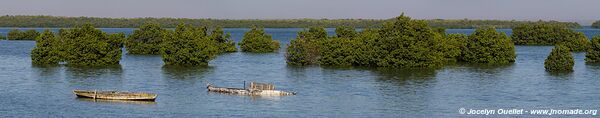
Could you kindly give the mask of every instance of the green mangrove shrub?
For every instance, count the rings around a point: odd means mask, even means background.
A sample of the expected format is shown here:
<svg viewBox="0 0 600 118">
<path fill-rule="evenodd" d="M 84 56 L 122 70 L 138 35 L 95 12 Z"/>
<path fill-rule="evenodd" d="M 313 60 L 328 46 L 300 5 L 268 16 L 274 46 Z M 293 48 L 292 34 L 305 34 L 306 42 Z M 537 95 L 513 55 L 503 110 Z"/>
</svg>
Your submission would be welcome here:
<svg viewBox="0 0 600 118">
<path fill-rule="evenodd" d="M 230 33 L 225 34 L 222 28 L 220 27 L 218 27 L 213 30 L 212 31 L 209 37 L 210 40 L 216 41 L 216 44 L 219 49 L 219 53 L 228 52 L 235 52 L 237 51 L 237 47 L 235 46 L 235 42 L 229 37 L 231 37 Z M 205 29 L 207 28 L 202 28 Z"/>
<path fill-rule="evenodd" d="M 50 30 L 45 30 L 40 36 L 36 38 L 36 46 L 32 49 L 31 54 L 32 63 L 35 64 L 41 65 L 50 64 L 54 65 L 55 64 L 59 64 L 59 63 L 62 59 L 58 48 L 61 48 L 60 40 L 56 37 L 54 35 Z"/>
<path fill-rule="evenodd" d="M 446 34 L 446 29 L 442 27 L 433 27 L 433 30 L 438 33 L 442 35 L 443 36 L 447 35 Z"/>
<path fill-rule="evenodd" d="M 146 23 L 136 30 L 129 36 L 125 42 L 126 49 L 129 54 L 143 54 L 156 55 L 160 54 L 160 44 L 162 43 L 164 35 L 165 29 L 161 28 L 160 24 L 154 23 Z"/>
<path fill-rule="evenodd" d="M 356 51 L 351 54 L 356 56 L 354 56 L 356 61 L 353 65 L 362 66 L 377 66 L 377 57 L 378 51 L 381 51 L 381 47 L 377 46 L 375 42 L 379 40 L 380 38 L 379 31 L 380 33 L 379 29 L 366 29 L 360 32 L 359 32 L 357 36 L 352 39 L 353 43 L 352 48 Z"/>
<path fill-rule="evenodd" d="M 7 37 L 8 39 L 6 40 L 34 40 L 41 34 L 35 30 L 28 30 L 24 32 L 20 30 L 16 29 L 12 29 L 12 30 L 8 32 Z"/>
<path fill-rule="evenodd" d="M 167 30 L 163 38 L 164 40 L 160 47 L 160 50 L 163 62 L 167 65 L 190 66 L 207 66 L 209 61 L 215 58 L 217 54 L 223 52 L 218 42 L 212 37 L 207 36 L 206 27 L 194 27 L 187 25 L 181 24 L 176 27 L 174 31 Z"/>
<path fill-rule="evenodd" d="M 287 49 L 286 57 L 288 64 L 301 65 L 308 65 L 315 64 L 331 66 L 366 66 L 389 67 L 412 68 L 423 68 L 438 67 L 442 65 L 445 60 L 446 55 L 452 58 L 456 58 L 459 54 L 464 41 L 458 36 L 452 35 L 451 39 L 446 39 L 437 31 L 427 25 L 427 23 L 421 20 L 413 20 L 410 18 L 402 15 L 384 24 L 381 29 L 366 29 L 361 32 L 354 32 L 356 29 L 349 27 L 338 27 L 336 30 L 336 36 L 328 38 L 324 28 L 313 28 L 298 33 L 297 39 L 291 41 Z"/>
<path fill-rule="evenodd" d="M 590 26 L 593 28 L 600 28 L 600 20 L 596 21 Z"/>
<path fill-rule="evenodd" d="M 326 36 L 328 36 L 326 31 L 325 28 L 321 27 L 312 27 L 307 30 L 302 31 L 298 32 L 298 34 L 297 38 L 309 40 L 325 40 L 329 37 Z"/>
<path fill-rule="evenodd" d="M 456 61 L 461 59 L 458 59 L 462 54 L 463 49 L 465 49 L 467 44 L 466 43 L 468 36 L 465 34 L 447 34 L 449 35 L 445 35 L 442 41 L 444 43 L 439 43 L 440 50 L 438 51 L 443 52 L 444 56 L 445 59 L 451 61 Z"/>
<path fill-rule="evenodd" d="M 263 28 L 252 27 L 252 29 L 244 34 L 242 41 L 239 44 L 242 51 L 247 52 L 256 52 L 260 53 L 271 52 L 276 52 L 280 47 L 279 41 L 275 40 L 272 39 L 271 35 L 266 34 Z"/>
<path fill-rule="evenodd" d="M 501 64 L 511 63 L 515 61 L 516 56 L 514 43 L 504 33 L 498 32 L 492 27 L 485 27 L 476 29 L 474 33 L 469 36 L 466 45 L 463 50 L 461 58 L 462 61 L 473 63 Z"/>
<path fill-rule="evenodd" d="M 513 29 L 513 34 L 510 36 L 516 45 L 554 45 L 560 43 L 570 48 L 574 51 L 585 51 L 589 45 L 587 37 L 583 33 L 574 31 L 568 27 L 560 25 L 543 23 L 534 23 L 530 24 L 525 24 L 519 25 Z"/>
<path fill-rule="evenodd" d="M 359 53 L 355 48 L 360 43 L 355 41 L 354 42 L 351 38 L 343 37 L 334 37 L 327 40 L 324 40 L 321 47 L 320 57 L 318 61 L 320 65 L 339 66 L 351 66 L 357 63 L 357 59 L 356 54 Z"/>
<path fill-rule="evenodd" d="M 424 20 L 413 20 L 409 17 L 402 15 L 390 21 L 385 23 L 379 31 L 380 38 L 373 42 L 375 44 L 377 51 L 375 57 L 377 66 L 382 67 L 422 68 L 435 67 L 441 66 L 444 59 L 444 53 L 437 50 L 440 48 L 438 44 L 442 43 L 442 36 L 431 28 Z"/>
<path fill-rule="evenodd" d="M 353 27 L 337 27 L 336 30 L 336 37 L 332 37 L 327 40 L 323 40 L 320 54 L 321 56 L 318 61 L 320 65 L 333 66 L 372 66 L 376 64 L 374 57 L 375 52 L 373 43 L 378 37 L 378 30 L 370 29 L 366 29 L 361 32 L 357 32 Z"/>
<path fill-rule="evenodd" d="M 313 27 L 303 31 L 298 32 L 298 35 L 296 39 L 292 40 L 286 49 L 286 53 L 285 55 L 287 64 L 294 65 L 306 65 L 317 64 L 320 57 L 320 51 L 321 41 L 327 40 L 327 34 L 324 28 L 320 27 Z"/>
<path fill-rule="evenodd" d="M 95 29 L 91 24 L 88 24 L 72 29 L 63 30 L 63 31 L 60 35 L 61 40 L 63 41 L 62 46 L 64 52 L 62 56 L 67 63 L 67 65 L 84 66 L 102 66 L 119 64 L 121 58 L 122 52 L 121 50 L 123 41 L 125 40 L 125 36 L 123 33 L 109 34 L 105 33 L 98 29 Z"/>
<path fill-rule="evenodd" d="M 573 57 L 570 51 L 570 48 L 567 47 L 559 44 L 560 45 L 556 45 L 552 50 L 552 51 L 545 61 L 544 64 L 545 70 L 551 72 L 569 71 L 573 71 L 574 61 Z"/>
<path fill-rule="evenodd" d="M 0 40 L 6 40 L 6 37 L 4 35 L 0 35 Z"/>
<path fill-rule="evenodd" d="M 575 33 L 565 34 L 566 38 L 565 37 L 566 41 L 557 43 L 557 44 L 561 44 L 571 49 L 571 51 L 578 52 L 582 52 L 587 50 L 590 46 L 590 40 L 581 32 L 573 32 Z"/>
<path fill-rule="evenodd" d="M 585 61 L 589 63 L 596 63 L 600 62 L 600 36 L 594 36 L 591 42 L 591 46 L 590 47 L 587 51 Z"/>
<path fill-rule="evenodd" d="M 337 37 L 342 38 L 352 38 L 356 36 L 357 34 L 356 30 L 355 29 L 355 28 L 348 26 L 340 26 L 335 29 L 336 35 Z"/>
</svg>

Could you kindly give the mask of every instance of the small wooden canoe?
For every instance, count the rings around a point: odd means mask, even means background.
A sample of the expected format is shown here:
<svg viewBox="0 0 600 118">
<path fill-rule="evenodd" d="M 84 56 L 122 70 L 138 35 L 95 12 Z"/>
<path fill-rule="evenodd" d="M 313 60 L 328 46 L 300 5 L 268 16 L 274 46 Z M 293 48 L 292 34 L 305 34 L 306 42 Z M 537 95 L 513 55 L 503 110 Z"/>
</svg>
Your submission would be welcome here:
<svg viewBox="0 0 600 118">
<path fill-rule="evenodd" d="M 153 101 L 157 98 L 157 94 L 150 93 L 132 92 L 111 91 L 106 91 L 86 90 L 73 90 L 74 94 L 78 97 L 85 98 L 102 99 L 113 100 L 130 100 L 149 101 Z"/>
</svg>

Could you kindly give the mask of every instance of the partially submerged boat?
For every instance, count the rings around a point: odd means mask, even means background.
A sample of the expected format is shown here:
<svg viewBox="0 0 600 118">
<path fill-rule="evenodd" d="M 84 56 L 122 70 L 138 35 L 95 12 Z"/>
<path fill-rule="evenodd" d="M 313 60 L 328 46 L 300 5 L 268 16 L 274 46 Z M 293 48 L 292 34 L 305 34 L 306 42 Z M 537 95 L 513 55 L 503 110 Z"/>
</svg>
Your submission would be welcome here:
<svg viewBox="0 0 600 118">
<path fill-rule="evenodd" d="M 134 92 L 111 91 L 107 91 L 87 90 L 74 90 L 73 93 L 78 96 L 76 97 L 87 98 L 97 99 L 116 100 L 127 100 L 146 101 L 153 101 L 157 98 L 157 94 L 150 93 Z"/>
<path fill-rule="evenodd" d="M 211 92 L 225 93 L 232 94 L 244 95 L 253 96 L 281 96 L 294 95 L 297 93 L 293 92 L 289 92 L 277 90 L 274 90 L 275 86 L 272 84 L 259 83 L 251 82 L 249 88 L 246 88 L 244 83 L 244 88 L 236 88 L 218 87 L 208 84 L 207 87 L 208 91 Z"/>
</svg>

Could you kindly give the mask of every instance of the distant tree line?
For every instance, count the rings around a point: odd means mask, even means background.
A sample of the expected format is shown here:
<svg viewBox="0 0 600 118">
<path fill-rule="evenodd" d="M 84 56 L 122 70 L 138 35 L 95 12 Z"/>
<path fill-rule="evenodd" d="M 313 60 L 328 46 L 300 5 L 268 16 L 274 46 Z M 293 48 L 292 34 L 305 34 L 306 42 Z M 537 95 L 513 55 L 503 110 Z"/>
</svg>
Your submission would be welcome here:
<svg viewBox="0 0 600 118">
<path fill-rule="evenodd" d="M 379 27 L 385 22 L 394 19 L 308 19 L 292 19 L 270 20 L 248 19 L 241 20 L 223 19 L 200 19 L 178 18 L 108 18 L 86 17 L 71 17 L 49 16 L 7 16 L 0 16 L 0 27 L 52 27 L 67 28 L 79 26 L 86 24 L 90 24 L 97 27 L 108 28 L 130 28 L 139 27 L 148 22 L 154 22 L 160 24 L 164 27 L 169 28 L 175 28 L 179 23 L 183 23 L 195 26 L 203 26 L 231 28 L 250 28 L 253 26 L 269 28 L 294 28 L 321 27 L 334 28 L 340 26 L 351 26 L 357 28 L 372 28 Z M 468 19 L 456 20 L 451 20 L 436 19 L 432 20 L 425 20 L 431 27 L 458 28 L 476 28 L 486 26 L 492 26 L 498 28 L 511 28 L 521 24 L 525 24 L 532 23 L 532 21 L 500 20 L 472 20 Z M 559 25 L 574 28 L 578 28 L 582 26 L 574 22 L 543 21 L 546 23 Z"/>
<path fill-rule="evenodd" d="M 441 27 L 451 29 L 472 29 L 482 27 L 508 28 L 513 28 L 517 26 L 525 24 L 538 23 L 548 24 L 562 26 L 570 28 L 581 28 L 581 25 L 575 22 L 570 22 L 548 21 L 528 21 L 506 20 L 472 20 L 468 19 L 458 20 L 436 19 L 434 20 L 427 20 L 428 23 L 433 27 Z"/>
</svg>

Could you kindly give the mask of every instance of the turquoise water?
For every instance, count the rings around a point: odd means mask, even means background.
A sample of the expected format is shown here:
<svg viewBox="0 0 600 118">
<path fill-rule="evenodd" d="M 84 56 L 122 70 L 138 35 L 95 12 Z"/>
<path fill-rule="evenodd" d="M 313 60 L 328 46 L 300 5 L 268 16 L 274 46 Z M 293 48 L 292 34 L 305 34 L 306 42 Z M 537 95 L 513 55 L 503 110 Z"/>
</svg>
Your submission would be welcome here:
<svg viewBox="0 0 600 118">
<path fill-rule="evenodd" d="M 583 60 L 585 53 L 574 53 L 575 65 L 573 73 L 555 75 L 544 71 L 543 63 L 552 46 L 516 46 L 517 59 L 514 64 L 503 66 L 489 66 L 465 64 L 455 64 L 434 70 L 419 69 L 415 70 L 375 68 L 337 68 L 313 66 L 303 67 L 289 66 L 284 63 L 284 48 L 277 53 L 268 53 L 262 54 L 238 52 L 221 55 L 211 61 L 209 67 L 183 68 L 179 67 L 164 67 L 160 56 L 123 55 L 120 66 L 104 68 L 83 68 L 59 66 L 46 67 L 32 66 L 29 52 L 36 43 L 32 41 L 0 41 L 0 117 L 180 117 L 460 117 L 458 110 L 462 108 L 545 108 L 564 109 L 569 108 L 600 109 L 600 98 L 600 65 L 586 65 Z M 243 81 L 267 82 L 276 84 L 276 88 L 297 92 L 296 96 L 274 97 L 252 97 L 220 94 L 207 92 L 205 84 L 210 83 L 220 86 L 243 87 Z M 78 99 L 71 91 L 75 89 L 119 90 L 152 92 L 159 94 L 155 103 L 139 102 L 97 101 L 86 99 Z M 289 43 L 300 29 L 265 29 L 273 38 L 282 42 L 282 47 Z M 232 38 L 238 42 L 247 28 L 224 29 L 232 34 Z M 600 34 L 600 30 L 590 29 L 579 29 L 588 36 Z M 471 33 L 473 29 L 448 29 L 448 33 Z M 103 29 L 107 32 L 131 32 L 132 29 L 123 28 L 115 29 Z M 11 29 L 3 28 L 0 33 L 4 33 Z M 334 29 L 328 29 L 331 35 Z M 499 30 L 507 32 L 511 30 Z"/>
</svg>

